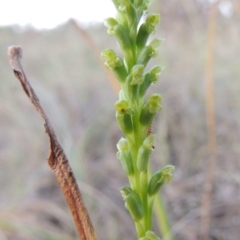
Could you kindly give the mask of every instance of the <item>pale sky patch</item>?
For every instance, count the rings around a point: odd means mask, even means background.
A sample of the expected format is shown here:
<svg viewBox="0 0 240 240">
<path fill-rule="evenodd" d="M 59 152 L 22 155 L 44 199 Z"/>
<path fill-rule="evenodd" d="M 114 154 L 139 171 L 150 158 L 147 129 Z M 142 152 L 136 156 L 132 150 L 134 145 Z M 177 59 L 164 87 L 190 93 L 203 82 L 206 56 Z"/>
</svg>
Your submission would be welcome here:
<svg viewBox="0 0 240 240">
<path fill-rule="evenodd" d="M 104 18 L 110 17 L 114 17 L 116 12 L 113 3 L 109 0 L 43 0 L 39 1 L 31 0 L 6 0 L 1 3 L 0 14 L 0 25 L 8 25 L 17 24 L 21 26 L 30 25 L 40 29 L 43 28 L 53 28 L 71 18 L 74 18 L 81 22 L 102 22 Z"/>
</svg>

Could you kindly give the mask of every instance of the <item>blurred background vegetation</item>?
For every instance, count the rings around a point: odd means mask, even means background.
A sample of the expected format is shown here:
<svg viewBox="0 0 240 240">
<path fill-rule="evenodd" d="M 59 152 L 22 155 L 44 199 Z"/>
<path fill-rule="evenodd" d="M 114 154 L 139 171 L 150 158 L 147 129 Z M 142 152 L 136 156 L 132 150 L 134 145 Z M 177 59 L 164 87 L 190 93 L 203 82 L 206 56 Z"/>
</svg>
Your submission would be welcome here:
<svg viewBox="0 0 240 240">
<path fill-rule="evenodd" d="M 40 118 L 23 92 L 8 64 L 7 49 L 12 44 L 21 45 L 23 49 L 23 64 L 28 77 L 49 117 L 64 148 L 76 176 L 99 239 L 109 240 L 136 239 L 133 223 L 125 209 L 118 189 L 128 183 L 116 158 L 116 144 L 121 135 L 115 120 L 114 103 L 118 97 L 100 63 L 96 53 L 105 48 L 119 49 L 115 39 L 107 35 L 105 27 L 101 25 L 75 26 L 70 21 L 54 29 L 38 31 L 30 27 L 23 29 L 16 26 L 0 28 L 0 220 L 0 240 L 38 240 L 43 239 L 70 240 L 77 239 L 74 223 L 58 186 L 46 160 L 49 153 L 49 144 Z M 240 235 L 240 106 L 240 86 L 239 82 L 240 70 L 240 1 L 219 1 L 215 3 L 202 0 L 163 0 L 153 2 L 151 11 L 160 12 L 162 20 L 156 35 L 165 39 L 159 51 L 159 55 L 151 64 L 159 63 L 166 67 L 158 84 L 152 86 L 150 91 L 161 93 L 163 97 L 163 108 L 153 125 L 153 132 L 158 135 L 152 162 L 154 172 L 169 163 L 176 166 L 174 180 L 161 191 L 169 216 L 175 240 L 191 240 L 200 239 L 201 219 L 201 208 L 209 203 L 209 240 L 238 240 Z M 212 186 L 212 195 L 205 190 L 206 181 Z"/>
</svg>

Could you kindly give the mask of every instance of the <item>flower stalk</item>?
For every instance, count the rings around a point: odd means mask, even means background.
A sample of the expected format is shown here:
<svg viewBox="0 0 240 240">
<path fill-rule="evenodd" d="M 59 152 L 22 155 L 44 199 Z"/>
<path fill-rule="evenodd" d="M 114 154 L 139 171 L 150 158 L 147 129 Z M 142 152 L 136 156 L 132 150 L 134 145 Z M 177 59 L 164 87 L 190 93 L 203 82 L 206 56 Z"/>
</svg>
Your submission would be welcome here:
<svg viewBox="0 0 240 240">
<path fill-rule="evenodd" d="M 104 24 L 108 29 L 108 34 L 116 37 L 122 51 L 122 56 L 118 56 L 112 49 L 106 49 L 102 51 L 102 57 L 105 61 L 105 66 L 112 71 L 120 84 L 121 88 L 119 95 L 119 99 L 115 104 L 117 122 L 124 136 L 119 141 L 117 145 L 118 150 L 117 157 L 120 161 L 124 172 L 127 176 L 129 181 L 129 186 L 124 187 L 120 190 L 126 207 L 135 223 L 138 239 L 145 240 L 149 239 L 154 240 L 160 240 L 152 230 L 152 211 L 154 199 L 162 186 L 171 180 L 174 167 L 170 165 L 166 166 L 149 177 L 149 160 L 154 151 L 155 135 L 148 132 L 156 115 L 161 109 L 161 97 L 158 93 L 152 94 L 147 100 L 145 96 L 147 89 L 153 84 L 157 82 L 163 67 L 158 65 L 147 71 L 144 69 L 152 58 L 158 55 L 157 48 L 163 41 L 157 38 L 148 43 L 149 36 L 156 32 L 156 27 L 160 19 L 159 14 L 152 14 L 147 17 L 145 22 L 141 23 L 142 16 L 147 14 L 150 3 L 150 0 L 112 0 L 117 10 L 117 14 L 116 18 L 110 18 L 106 19 Z"/>
</svg>

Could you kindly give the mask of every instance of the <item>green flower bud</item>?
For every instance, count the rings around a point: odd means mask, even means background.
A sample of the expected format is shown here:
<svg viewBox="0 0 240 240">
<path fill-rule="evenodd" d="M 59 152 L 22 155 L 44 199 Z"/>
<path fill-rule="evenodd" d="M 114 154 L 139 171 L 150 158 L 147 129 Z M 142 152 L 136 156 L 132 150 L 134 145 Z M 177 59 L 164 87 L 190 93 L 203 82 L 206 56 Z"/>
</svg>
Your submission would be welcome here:
<svg viewBox="0 0 240 240">
<path fill-rule="evenodd" d="M 166 166 L 154 174 L 150 180 L 148 186 L 148 194 L 151 196 L 155 195 L 158 192 L 162 186 L 171 180 L 173 176 L 172 173 L 174 171 L 175 167 L 171 165 L 168 165 Z"/>
<path fill-rule="evenodd" d="M 140 172 L 146 171 L 147 169 L 149 159 L 150 155 L 153 151 L 153 146 L 155 138 L 155 135 L 151 135 L 146 138 L 141 146 L 138 151 L 137 162 L 137 167 Z"/>
<path fill-rule="evenodd" d="M 158 94 L 152 94 L 149 98 L 147 102 L 144 105 L 142 111 L 141 111 L 139 120 L 142 125 L 145 126 L 150 126 L 152 123 L 154 117 L 157 112 L 161 110 L 161 104 L 160 106 L 161 100 L 161 96 Z"/>
<path fill-rule="evenodd" d="M 139 85 L 143 83 L 144 79 L 143 72 L 144 74 L 144 66 L 142 65 L 135 65 L 131 70 L 131 72 L 129 76 L 127 77 L 127 81 L 130 85 L 134 85 L 138 84 Z"/>
<path fill-rule="evenodd" d="M 120 46 L 123 51 L 127 62 L 131 62 L 132 60 L 131 50 L 132 44 L 129 36 L 127 30 L 121 25 L 119 24 L 114 27 L 114 35 L 116 36 Z"/>
<path fill-rule="evenodd" d="M 145 148 L 144 146 L 141 146 L 138 151 L 137 162 L 137 167 L 140 172 L 142 172 L 146 170 L 147 170 L 148 163 L 150 155 L 153 151 L 153 147 L 152 149 Z"/>
<path fill-rule="evenodd" d="M 158 23 L 160 19 L 160 15 L 158 14 L 152 14 L 148 16 L 146 20 L 146 24 L 148 29 L 147 30 L 148 33 L 153 33 L 155 30 L 155 28 Z"/>
<path fill-rule="evenodd" d="M 153 39 L 150 43 L 149 45 L 154 48 L 156 48 L 160 46 L 163 41 L 163 39 L 157 38 L 155 39 Z"/>
<path fill-rule="evenodd" d="M 115 103 L 116 113 L 116 117 L 120 128 L 125 135 L 129 134 L 133 132 L 133 127 L 131 114 L 132 116 L 134 113 L 134 111 L 130 108 L 129 107 L 128 102 L 125 100 L 119 100 Z"/>
<path fill-rule="evenodd" d="M 158 112 L 161 108 L 160 104 L 162 99 L 160 95 L 158 94 L 152 94 L 149 98 L 148 102 L 149 104 L 149 111 L 150 113 L 154 113 Z"/>
<path fill-rule="evenodd" d="M 126 14 L 128 22 L 128 26 L 130 27 L 132 26 L 136 26 L 137 22 L 138 22 L 137 18 L 137 14 L 136 10 L 134 6 L 130 1 L 126 0 L 118 0 L 119 4 L 120 3 L 119 7 L 119 11 L 124 12 L 122 13 Z"/>
<path fill-rule="evenodd" d="M 143 11 L 147 12 L 150 4 L 151 4 L 152 1 L 150 0 L 145 0 L 143 3 Z"/>
<path fill-rule="evenodd" d="M 144 47 L 139 54 L 138 57 L 137 63 L 139 64 L 143 64 L 145 67 L 146 65 L 151 58 L 156 57 L 158 53 L 156 49 L 161 43 L 163 41 L 160 39 L 154 39 L 149 45 Z"/>
<path fill-rule="evenodd" d="M 140 2 L 140 1 L 143 2 L 139 5 L 138 6 L 137 10 L 138 16 L 141 16 L 143 13 L 146 14 L 148 13 L 149 6 L 152 1 L 153 0 L 146 0 L 142 1 L 144 0 L 140 0 L 138 1 Z M 137 0 L 136 0 L 137 2 L 138 0 Z"/>
<path fill-rule="evenodd" d="M 117 153 L 117 157 L 120 161 L 124 172 L 127 176 L 130 176 L 134 174 L 133 160 L 132 158 L 131 151 L 129 150 L 125 150 L 123 151 L 118 151 Z"/>
<path fill-rule="evenodd" d="M 162 66 L 158 65 L 154 67 L 150 70 L 150 73 L 149 71 L 150 77 L 149 75 L 150 79 L 149 79 L 152 83 L 156 83 L 158 80 L 160 74 L 164 68 Z"/>
<path fill-rule="evenodd" d="M 145 94 L 150 85 L 153 83 L 155 84 L 158 81 L 159 77 L 160 74 L 163 69 L 163 67 L 159 65 L 154 67 L 149 71 L 151 72 L 146 73 L 144 76 L 144 81 L 142 85 L 140 86 L 139 93 L 140 97 L 143 97 Z"/>
<path fill-rule="evenodd" d="M 117 113 L 122 114 L 127 113 L 131 115 L 134 115 L 134 111 L 133 109 L 129 107 L 129 105 L 128 101 L 124 100 L 125 99 L 122 99 L 118 100 L 115 104 L 115 108 L 117 112 Z"/>
<path fill-rule="evenodd" d="M 143 144 L 142 144 L 145 148 L 149 149 L 153 149 L 151 148 L 153 147 L 156 136 L 154 135 L 151 135 L 147 136 L 143 142 Z"/>
<path fill-rule="evenodd" d="M 118 100 L 115 104 L 115 108 L 116 110 L 119 114 L 127 112 L 129 108 L 129 103 L 125 100 Z"/>
<path fill-rule="evenodd" d="M 120 160 L 123 170 L 127 176 L 130 176 L 134 174 L 133 160 L 132 157 L 131 153 L 129 149 L 128 141 L 124 138 L 121 138 L 117 144 L 117 147 L 119 151 L 117 153 L 117 158 Z"/>
<path fill-rule="evenodd" d="M 120 191 L 124 201 L 126 200 L 126 199 L 133 190 L 129 187 L 124 187 L 120 189 Z"/>
<path fill-rule="evenodd" d="M 120 46 L 123 50 L 127 50 L 131 49 L 131 41 L 126 30 L 122 25 L 119 24 L 114 27 L 114 33 L 116 36 L 120 45 Z"/>
<path fill-rule="evenodd" d="M 162 240 L 158 237 L 157 236 L 153 231 L 152 231 L 147 231 L 145 237 L 138 239 L 141 240 Z"/>
<path fill-rule="evenodd" d="M 132 119 L 130 114 L 126 113 L 127 114 L 123 114 L 123 117 L 119 116 L 118 118 L 117 116 L 118 121 L 123 123 L 122 125 L 122 129 L 123 133 L 127 135 L 128 134 L 132 133 L 133 132 L 133 128 Z"/>
<path fill-rule="evenodd" d="M 145 126 L 149 126 L 151 125 L 154 118 L 155 114 L 150 113 L 149 111 L 148 104 L 146 103 L 143 108 L 141 112 L 139 120 L 141 124 L 141 125 Z"/>
<path fill-rule="evenodd" d="M 139 54 L 137 61 L 137 64 L 141 64 L 145 66 L 146 66 L 150 59 L 157 56 L 157 52 L 156 49 L 155 49 L 150 46 L 145 46 L 141 51 Z"/>
<path fill-rule="evenodd" d="M 113 4 L 114 4 L 116 9 L 118 9 L 118 5 L 119 6 L 118 0 L 112 0 Z"/>
<path fill-rule="evenodd" d="M 137 47 L 140 49 L 144 47 L 145 46 L 148 39 L 149 35 L 155 32 L 155 29 L 158 22 L 159 22 L 160 16 L 159 14 L 153 14 L 147 17 L 149 18 L 146 19 L 146 23 L 143 23 L 140 28 L 138 32 L 137 39 Z"/>
<path fill-rule="evenodd" d="M 121 138 L 117 144 L 117 148 L 120 152 L 121 151 L 129 150 L 128 142 L 125 138 Z"/>
<path fill-rule="evenodd" d="M 129 187 L 125 187 L 121 189 L 120 190 L 120 191 L 125 202 L 125 207 L 127 208 L 131 215 L 134 221 L 137 222 L 141 220 L 143 218 L 144 214 L 144 210 L 143 205 L 140 198 L 138 194 Z"/>
<path fill-rule="evenodd" d="M 128 28 L 128 22 L 126 14 L 123 13 L 118 11 L 117 18 L 118 21 L 120 25 L 124 26 L 127 30 Z M 119 9 L 120 8 L 116 9 L 119 10 Z"/>
<path fill-rule="evenodd" d="M 114 32 L 114 28 L 118 23 L 116 19 L 112 18 L 108 18 L 104 20 L 104 24 L 107 28 L 108 26 L 108 31 L 107 31 L 110 36 L 111 34 L 111 36 L 115 34 Z"/>
<path fill-rule="evenodd" d="M 138 7 L 142 6 L 143 2 L 143 0 L 134 0 L 134 3 L 136 7 Z"/>
<path fill-rule="evenodd" d="M 115 52 L 111 49 L 106 49 L 102 51 L 101 56 L 106 62 L 105 61 L 105 66 L 109 69 L 113 71 L 114 74 L 119 81 L 119 82 L 123 83 L 126 79 L 127 75 L 127 72 L 123 63 L 122 59 L 117 56 Z"/>
<path fill-rule="evenodd" d="M 112 70 L 116 68 L 117 67 L 121 67 L 123 64 L 122 60 L 118 57 L 117 56 L 115 52 L 111 49 L 106 49 L 102 51 L 101 55 L 102 59 L 103 59 L 107 62 L 105 62 L 106 67 Z"/>
</svg>

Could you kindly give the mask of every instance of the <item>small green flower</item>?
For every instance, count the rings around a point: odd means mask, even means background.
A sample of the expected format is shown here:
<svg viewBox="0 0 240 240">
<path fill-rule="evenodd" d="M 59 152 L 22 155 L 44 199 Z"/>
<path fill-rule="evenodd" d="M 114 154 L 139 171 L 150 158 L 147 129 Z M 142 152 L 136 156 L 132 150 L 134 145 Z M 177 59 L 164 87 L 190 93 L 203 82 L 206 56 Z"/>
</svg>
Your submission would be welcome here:
<svg viewBox="0 0 240 240">
<path fill-rule="evenodd" d="M 127 135 L 132 133 L 133 131 L 133 126 L 131 114 L 132 115 L 134 114 L 134 110 L 130 108 L 128 102 L 125 100 L 118 100 L 115 104 L 116 111 L 116 116 L 119 126 L 123 133 Z"/>
<path fill-rule="evenodd" d="M 138 30 L 137 41 L 137 45 L 139 49 L 143 48 L 146 44 L 150 34 L 153 34 L 155 32 L 157 23 L 159 22 L 160 16 L 159 14 L 153 14 L 147 17 L 146 22 L 141 25 L 139 31 Z"/>
<path fill-rule="evenodd" d="M 161 96 L 158 94 L 152 94 L 149 98 L 147 102 L 144 105 L 140 114 L 139 120 L 142 125 L 147 127 L 151 125 L 154 117 L 157 112 L 161 110 L 161 104 L 160 106 L 161 100 Z"/>
<path fill-rule="evenodd" d="M 160 104 L 162 99 L 160 95 L 158 94 L 152 94 L 149 98 L 148 102 L 149 108 L 149 112 L 153 114 L 159 112 L 157 111 L 161 110 L 161 106 Z"/>
<path fill-rule="evenodd" d="M 119 7 L 119 11 L 125 14 L 128 21 L 128 26 L 136 26 L 137 20 L 137 14 L 136 9 L 132 3 L 130 1 L 126 0 L 118 0 L 119 4 L 120 3 Z"/>
<path fill-rule="evenodd" d="M 139 96 L 142 97 L 143 97 L 147 90 L 151 84 L 155 84 L 158 80 L 159 79 L 159 75 L 160 75 L 163 69 L 163 67 L 159 65 L 158 65 L 154 67 L 149 71 L 149 72 L 144 75 L 144 81 L 142 85 L 140 87 L 139 92 Z"/>
<path fill-rule="evenodd" d="M 104 24 L 107 28 L 108 26 L 108 31 L 107 31 L 109 35 L 113 36 L 114 34 L 115 36 L 114 28 L 118 23 L 116 19 L 112 18 L 108 18 L 104 20 Z"/>
<path fill-rule="evenodd" d="M 117 147 L 119 151 L 117 152 L 117 156 L 121 163 L 123 170 L 127 176 L 132 176 L 134 173 L 133 159 L 132 158 L 131 151 L 129 149 L 128 141 L 126 139 L 122 138 L 118 141 Z"/>
<path fill-rule="evenodd" d="M 162 40 L 160 39 L 154 39 L 149 45 L 144 47 L 140 52 L 138 56 L 137 63 L 140 64 L 144 64 L 142 65 L 146 66 L 150 59 L 156 57 L 158 54 L 157 50 L 155 49 L 161 44 Z"/>
<path fill-rule="evenodd" d="M 132 56 L 131 47 L 132 49 L 132 42 L 128 34 L 128 32 L 122 25 L 118 24 L 114 27 L 113 32 L 117 39 L 122 50 L 123 50 L 124 56 L 125 57 L 127 62 L 131 62 L 133 61 Z"/>
<path fill-rule="evenodd" d="M 123 187 L 125 188 L 121 188 L 120 191 L 122 195 L 123 199 L 125 202 L 125 207 L 127 208 L 131 215 L 134 220 L 134 221 L 138 222 L 139 221 L 143 218 L 144 214 L 144 209 L 140 198 L 138 194 L 129 187 Z"/>
<path fill-rule="evenodd" d="M 154 67 L 149 71 L 149 81 L 153 83 L 156 83 L 158 80 L 159 76 L 163 69 L 163 67 L 159 65 Z"/>
<path fill-rule="evenodd" d="M 118 100 L 115 104 L 115 108 L 117 112 L 117 113 L 121 114 L 122 113 L 126 113 L 129 109 L 129 104 L 127 100 Z"/>
<path fill-rule="evenodd" d="M 112 70 L 118 67 L 121 67 L 123 65 L 123 61 L 118 57 L 117 56 L 115 52 L 111 49 L 106 49 L 102 51 L 101 56 L 106 62 L 105 63 L 106 67 Z"/>
<path fill-rule="evenodd" d="M 124 151 L 129 150 L 129 147 L 128 142 L 125 138 L 121 138 L 117 144 L 117 149 L 120 151 Z"/>
<path fill-rule="evenodd" d="M 154 149 L 153 146 L 155 138 L 155 135 L 151 135 L 146 138 L 141 146 L 138 151 L 137 162 L 137 167 L 140 172 L 146 171 L 147 169 L 149 158 L 152 153 Z"/>
<path fill-rule="evenodd" d="M 148 186 L 148 192 L 149 196 L 152 196 L 156 194 L 163 185 L 167 183 L 171 180 L 173 176 L 172 174 L 175 168 L 175 167 L 171 165 L 170 165 L 165 166 L 165 167 L 154 174 L 151 179 Z"/>
<path fill-rule="evenodd" d="M 119 81 L 121 83 L 123 83 L 125 81 L 127 76 L 127 72 L 124 64 L 121 58 L 118 57 L 115 52 L 111 49 L 106 49 L 102 51 L 101 56 L 105 61 L 105 65 L 108 69 L 112 70 L 114 74 Z"/>
<path fill-rule="evenodd" d="M 130 85 L 134 85 L 138 84 L 138 85 L 142 84 L 144 80 L 144 75 L 143 77 L 144 71 L 144 66 L 142 65 L 135 65 L 131 70 L 131 72 L 129 76 L 127 77 L 127 81 Z"/>
</svg>

